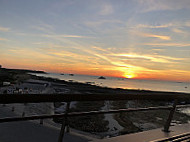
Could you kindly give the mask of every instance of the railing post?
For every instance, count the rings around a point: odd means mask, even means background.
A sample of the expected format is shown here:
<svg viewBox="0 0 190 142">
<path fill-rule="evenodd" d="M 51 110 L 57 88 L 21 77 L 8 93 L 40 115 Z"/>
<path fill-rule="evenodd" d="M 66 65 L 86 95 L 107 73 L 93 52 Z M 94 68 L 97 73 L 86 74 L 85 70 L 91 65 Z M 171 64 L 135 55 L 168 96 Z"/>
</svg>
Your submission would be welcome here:
<svg viewBox="0 0 190 142">
<path fill-rule="evenodd" d="M 58 142 L 62 142 L 63 140 L 64 135 L 65 131 L 65 127 L 68 126 L 68 122 L 67 115 L 69 110 L 70 104 L 70 102 L 67 102 L 67 104 L 65 112 L 65 118 L 63 118 L 62 124 L 59 136 Z"/>
<path fill-rule="evenodd" d="M 69 133 L 70 132 L 69 121 L 67 117 L 66 117 L 65 121 L 66 127 L 67 128 L 66 131 L 67 132 Z M 69 113 L 70 106 L 70 102 L 67 102 L 66 112 Z"/>
<path fill-rule="evenodd" d="M 23 112 L 22 115 L 23 118 L 25 116 L 25 112 Z"/>
<path fill-rule="evenodd" d="M 40 119 L 40 124 L 43 125 L 43 119 Z"/>
<path fill-rule="evenodd" d="M 176 100 L 178 99 L 174 100 L 173 106 L 171 110 L 170 111 L 168 118 L 165 124 L 164 129 L 163 131 L 166 132 L 170 132 L 169 129 L 173 116 L 176 108 L 176 107 L 178 101 Z"/>
</svg>

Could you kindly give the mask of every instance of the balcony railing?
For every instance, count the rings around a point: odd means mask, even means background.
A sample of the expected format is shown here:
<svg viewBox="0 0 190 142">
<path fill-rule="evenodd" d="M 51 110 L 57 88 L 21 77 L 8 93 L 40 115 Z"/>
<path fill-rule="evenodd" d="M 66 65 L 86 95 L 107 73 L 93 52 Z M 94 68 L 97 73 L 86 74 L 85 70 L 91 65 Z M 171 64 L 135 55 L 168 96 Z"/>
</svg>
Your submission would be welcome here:
<svg viewBox="0 0 190 142">
<path fill-rule="evenodd" d="M 170 124 L 171 122 L 176 108 L 188 107 L 190 105 L 178 105 L 178 102 L 182 101 L 186 101 L 190 100 L 190 94 L 186 93 L 166 92 L 162 92 L 140 91 L 129 91 L 129 93 L 123 94 L 18 94 L 10 95 L 4 94 L 0 95 L 0 103 L 2 104 L 19 103 L 30 103 L 51 102 L 67 102 L 67 105 L 65 113 L 61 114 L 45 115 L 37 115 L 22 117 L 12 117 L 0 118 L 0 123 L 7 122 L 19 121 L 34 120 L 39 119 L 41 120 L 51 118 L 64 118 L 62 124 L 60 134 L 58 140 L 58 142 L 62 142 L 66 126 L 68 126 L 69 125 L 67 119 L 71 117 L 81 116 L 88 115 L 92 115 L 103 114 L 114 113 L 129 112 L 140 111 L 161 110 L 170 110 L 170 112 L 166 121 L 163 131 L 168 133 L 169 131 Z M 144 100 L 165 101 L 172 101 L 174 105 L 168 106 L 149 107 L 145 108 L 130 108 L 126 109 L 110 110 L 91 111 L 85 112 L 69 112 L 70 102 L 75 101 L 107 101 L 110 100 L 114 101 L 121 100 Z"/>
</svg>

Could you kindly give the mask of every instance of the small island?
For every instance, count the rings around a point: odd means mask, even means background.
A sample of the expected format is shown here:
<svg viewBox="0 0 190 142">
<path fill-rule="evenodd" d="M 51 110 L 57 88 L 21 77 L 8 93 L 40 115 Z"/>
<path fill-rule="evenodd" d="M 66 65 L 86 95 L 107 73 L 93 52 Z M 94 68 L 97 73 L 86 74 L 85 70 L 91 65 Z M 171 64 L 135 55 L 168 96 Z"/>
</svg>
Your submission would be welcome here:
<svg viewBox="0 0 190 142">
<path fill-rule="evenodd" d="M 105 77 L 101 76 L 97 79 L 107 79 Z"/>
</svg>

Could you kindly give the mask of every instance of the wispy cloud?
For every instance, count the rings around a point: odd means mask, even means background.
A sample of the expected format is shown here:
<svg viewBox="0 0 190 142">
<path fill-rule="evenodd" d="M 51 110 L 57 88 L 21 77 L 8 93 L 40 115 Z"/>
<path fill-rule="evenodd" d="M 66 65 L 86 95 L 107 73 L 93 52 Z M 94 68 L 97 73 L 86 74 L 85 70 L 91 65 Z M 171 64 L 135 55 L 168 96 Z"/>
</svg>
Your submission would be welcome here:
<svg viewBox="0 0 190 142">
<path fill-rule="evenodd" d="M 48 30 L 47 27 L 39 26 L 33 26 L 33 29 L 40 30 L 38 31 L 45 32 L 49 32 L 49 28 Z"/>
<path fill-rule="evenodd" d="M 165 51 L 165 49 L 161 49 L 155 48 L 151 50 L 155 51 Z"/>
<path fill-rule="evenodd" d="M 110 55 L 103 55 L 96 53 L 94 55 L 104 60 L 110 64 L 111 66 L 109 68 L 110 70 L 114 68 L 114 69 L 118 69 L 119 71 L 126 72 L 126 68 L 128 70 L 135 70 L 133 71 L 137 70 L 135 71 L 140 70 L 147 70 L 146 68 L 139 66 L 126 63 L 121 60 L 122 59 L 114 58 L 110 57 Z"/>
<path fill-rule="evenodd" d="M 123 24 L 125 23 L 120 20 L 112 19 L 111 20 L 109 19 L 110 20 L 104 19 L 102 20 L 88 21 L 87 20 L 84 24 L 89 27 L 94 27 L 92 28 L 96 27 L 101 26 L 105 24 L 105 25 L 109 24 L 110 25 L 119 24 Z"/>
<path fill-rule="evenodd" d="M 42 53 L 39 51 L 33 49 L 25 48 L 17 47 L 13 47 L 9 49 L 8 50 L 10 54 L 18 55 L 16 56 L 19 58 L 23 58 L 23 59 L 35 61 L 40 60 L 40 62 L 43 62 L 44 60 L 49 61 L 50 59 L 54 59 L 52 57 L 44 53 Z M 23 56 L 20 56 L 21 55 Z"/>
<path fill-rule="evenodd" d="M 114 10 L 113 9 L 112 5 L 109 3 L 105 3 L 107 4 L 103 4 L 100 12 L 98 13 L 101 15 L 107 15 L 112 14 Z"/>
<path fill-rule="evenodd" d="M 178 34 L 188 35 L 187 34 L 189 33 L 178 28 L 173 28 L 172 31 Z"/>
<path fill-rule="evenodd" d="M 33 29 L 47 33 L 52 33 L 54 29 L 54 27 L 52 25 L 45 23 L 42 21 L 38 21 L 40 20 L 36 21 L 39 23 L 36 25 L 31 26 L 32 28 Z"/>
<path fill-rule="evenodd" d="M 182 58 L 176 58 L 168 56 L 154 55 L 155 56 L 151 55 L 147 55 L 133 54 L 125 54 L 121 53 L 123 54 L 112 54 L 112 56 L 125 57 L 135 59 L 145 59 L 149 60 L 153 62 L 166 63 L 173 63 L 171 62 L 176 61 L 185 60 Z"/>
<path fill-rule="evenodd" d="M 0 31 L 6 32 L 10 31 L 10 28 L 0 26 Z"/>
<path fill-rule="evenodd" d="M 173 10 L 188 9 L 190 8 L 190 1 L 188 0 L 179 0 L 181 1 L 177 0 L 158 0 L 160 1 L 156 0 L 138 0 L 140 6 L 143 13 L 144 12 L 156 11 L 165 10 Z"/>
<path fill-rule="evenodd" d="M 90 37 L 77 35 L 73 35 L 59 34 L 61 35 L 57 34 L 44 34 L 40 36 L 51 38 L 92 38 Z"/>
<path fill-rule="evenodd" d="M 0 41 L 8 41 L 8 39 L 4 38 L 0 38 Z"/>
<path fill-rule="evenodd" d="M 190 43 L 144 43 L 144 45 L 152 46 L 161 47 L 171 46 L 172 47 L 183 47 L 190 46 Z"/>
<path fill-rule="evenodd" d="M 189 20 L 185 22 L 185 26 L 190 27 L 190 21 Z"/>
<path fill-rule="evenodd" d="M 162 24 L 154 24 L 156 25 L 152 24 L 153 25 L 149 24 L 138 24 L 134 26 L 130 27 L 134 30 L 134 29 L 137 30 L 141 29 L 142 30 L 151 29 L 149 30 L 153 29 L 157 29 L 158 30 L 166 28 L 175 33 L 179 34 L 183 34 L 188 35 L 188 32 L 183 30 L 188 28 L 186 27 L 190 27 L 190 22 L 189 20 L 185 21 L 181 22 L 183 21 L 178 21 L 176 20 L 168 23 Z"/>
<path fill-rule="evenodd" d="M 140 35 L 144 37 L 158 38 L 162 40 L 171 40 L 171 37 L 170 36 L 160 35 L 153 34 L 147 33 L 137 33 Z"/>
<path fill-rule="evenodd" d="M 154 29 L 163 28 L 167 28 L 173 26 L 173 24 L 171 23 L 167 23 L 169 24 L 157 25 L 151 25 L 139 24 L 136 26 L 134 27 L 139 28 L 149 28 Z"/>
<path fill-rule="evenodd" d="M 107 52 L 107 50 L 100 47 L 94 46 L 91 47 L 94 49 L 100 51 Z"/>
<path fill-rule="evenodd" d="M 35 42 L 31 44 L 38 45 L 46 45 L 48 43 L 42 42 Z"/>
</svg>

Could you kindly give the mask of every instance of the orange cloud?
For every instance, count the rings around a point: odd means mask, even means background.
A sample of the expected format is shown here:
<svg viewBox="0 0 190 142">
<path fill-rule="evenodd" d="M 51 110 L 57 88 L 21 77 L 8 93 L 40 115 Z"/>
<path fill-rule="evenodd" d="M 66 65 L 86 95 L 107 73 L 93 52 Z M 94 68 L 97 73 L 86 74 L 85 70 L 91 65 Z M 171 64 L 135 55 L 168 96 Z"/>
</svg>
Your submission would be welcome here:
<svg viewBox="0 0 190 142">
<path fill-rule="evenodd" d="M 147 37 L 160 38 L 158 39 L 165 40 L 171 40 L 171 37 L 167 36 L 159 35 L 146 33 L 142 33 L 142 36 Z"/>
<path fill-rule="evenodd" d="M 190 46 L 190 43 L 144 43 L 144 45 L 155 46 L 160 47 L 165 46 L 163 47 L 167 46 L 180 47 Z"/>
</svg>

